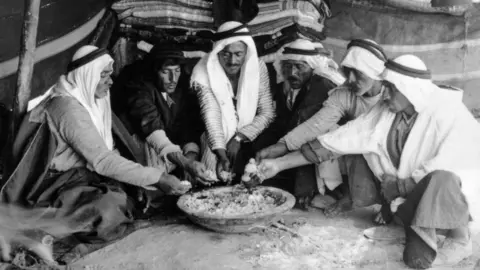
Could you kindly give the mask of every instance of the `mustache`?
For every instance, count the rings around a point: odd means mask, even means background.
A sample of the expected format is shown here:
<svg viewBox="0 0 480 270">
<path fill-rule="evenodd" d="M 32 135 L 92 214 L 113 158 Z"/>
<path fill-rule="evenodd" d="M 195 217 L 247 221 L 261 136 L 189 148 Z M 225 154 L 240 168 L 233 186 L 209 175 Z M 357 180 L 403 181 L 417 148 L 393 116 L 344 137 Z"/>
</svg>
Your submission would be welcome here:
<svg viewBox="0 0 480 270">
<path fill-rule="evenodd" d="M 298 81 L 301 80 L 297 77 L 293 76 L 289 76 L 287 79 L 287 80 L 292 81 Z"/>
</svg>

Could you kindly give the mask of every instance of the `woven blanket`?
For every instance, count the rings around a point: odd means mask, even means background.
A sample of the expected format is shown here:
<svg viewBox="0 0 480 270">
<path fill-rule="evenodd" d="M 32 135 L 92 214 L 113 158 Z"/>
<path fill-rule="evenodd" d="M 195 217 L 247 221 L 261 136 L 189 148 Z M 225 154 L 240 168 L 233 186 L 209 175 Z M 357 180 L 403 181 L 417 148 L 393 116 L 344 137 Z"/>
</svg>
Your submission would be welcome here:
<svg viewBox="0 0 480 270">
<path fill-rule="evenodd" d="M 178 29 L 172 29 L 173 31 L 169 29 L 155 29 L 145 30 L 137 29 L 131 25 L 127 25 L 121 24 L 119 30 L 120 34 L 133 40 L 139 41 L 142 40 L 152 44 L 162 44 L 166 43 L 170 44 L 174 44 L 180 48 L 185 51 L 202 51 L 207 52 L 211 50 L 213 44 L 211 39 L 202 37 L 198 35 L 192 34 L 187 31 L 178 31 Z"/>
<path fill-rule="evenodd" d="M 156 6 L 169 3 L 172 4 L 183 6 L 190 8 L 212 10 L 212 2 L 203 0 L 162 0 L 150 1 L 128 0 L 122 0 L 115 3 L 111 6 L 115 11 L 120 12 L 130 8 L 146 7 L 151 6 Z"/>
<path fill-rule="evenodd" d="M 258 18 L 254 19 L 261 23 L 255 24 L 251 23 L 249 28 L 253 36 L 258 36 L 263 35 L 274 34 L 282 29 L 295 24 L 310 28 L 317 32 L 322 32 L 324 26 L 323 24 L 311 19 L 310 17 L 304 16 L 299 12 L 294 16 L 282 16 L 282 13 L 276 14 L 268 15 L 263 18 Z"/>
<path fill-rule="evenodd" d="M 286 44 L 291 42 L 299 38 L 304 38 L 316 42 L 326 39 L 322 32 L 318 32 L 310 28 L 301 26 L 297 24 L 292 25 L 284 28 L 271 35 L 265 35 L 253 37 L 256 44 L 259 56 L 262 56 L 275 53 L 282 47 Z"/>
<path fill-rule="evenodd" d="M 188 30 L 213 30 L 213 22 L 208 22 L 196 21 L 196 17 L 192 16 L 187 19 L 172 17 L 143 18 L 129 17 L 124 19 L 121 23 L 128 25 L 137 25 L 154 26 L 158 28 L 168 28 L 166 29 L 178 28 Z"/>
<path fill-rule="evenodd" d="M 122 12 L 118 13 L 118 19 L 122 20 L 123 19 L 130 16 L 146 18 L 150 17 L 171 16 L 175 16 L 179 17 L 184 16 L 197 16 L 200 21 L 202 18 L 206 21 L 212 20 L 212 10 L 201 9 L 188 7 L 172 4 L 167 3 L 167 4 L 154 5 L 150 6 L 135 7 L 127 9 Z M 172 15 L 168 13 L 175 13 Z"/>
</svg>

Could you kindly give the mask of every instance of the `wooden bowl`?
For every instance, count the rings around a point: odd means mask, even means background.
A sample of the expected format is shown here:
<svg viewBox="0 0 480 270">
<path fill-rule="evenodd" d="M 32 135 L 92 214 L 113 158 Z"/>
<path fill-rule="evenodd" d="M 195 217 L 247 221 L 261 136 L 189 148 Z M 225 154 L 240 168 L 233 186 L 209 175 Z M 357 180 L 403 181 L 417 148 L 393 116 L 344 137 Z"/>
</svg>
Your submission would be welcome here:
<svg viewBox="0 0 480 270">
<path fill-rule="evenodd" d="M 265 212 L 260 212 L 249 214 L 243 214 L 226 216 L 213 215 L 209 213 L 195 212 L 186 206 L 186 200 L 198 193 L 185 194 L 180 197 L 177 203 L 178 207 L 183 211 L 192 222 L 203 227 L 217 232 L 228 233 L 239 233 L 252 232 L 252 230 L 260 226 L 266 226 L 279 219 L 279 215 L 293 208 L 295 201 L 294 196 L 287 192 L 277 188 L 261 186 L 254 188 L 258 190 L 268 190 L 277 196 L 280 202 L 276 207 Z M 232 192 L 235 187 L 228 186 L 230 187 L 218 187 L 200 191 L 201 193 L 208 192 L 219 194 L 219 193 Z"/>
</svg>

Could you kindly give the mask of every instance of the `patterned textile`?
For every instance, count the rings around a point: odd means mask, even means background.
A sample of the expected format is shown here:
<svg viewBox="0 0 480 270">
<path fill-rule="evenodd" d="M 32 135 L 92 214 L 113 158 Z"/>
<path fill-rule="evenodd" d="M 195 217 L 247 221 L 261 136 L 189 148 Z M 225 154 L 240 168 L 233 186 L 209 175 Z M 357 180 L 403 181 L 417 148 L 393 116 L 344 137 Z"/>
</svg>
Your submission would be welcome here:
<svg viewBox="0 0 480 270">
<path fill-rule="evenodd" d="M 136 7 L 128 9 L 118 14 L 118 17 L 120 20 L 130 16 L 137 17 L 141 17 L 146 18 L 151 17 L 172 16 L 172 11 L 174 16 L 178 16 L 178 12 L 179 13 L 186 15 L 204 16 L 206 20 L 213 20 L 212 15 L 212 11 L 204 9 L 196 8 L 191 8 L 179 5 L 169 4 L 165 4 L 146 6 Z"/>
<path fill-rule="evenodd" d="M 259 13 L 256 19 L 263 16 L 270 14 L 282 12 L 290 10 L 298 10 L 303 14 L 310 17 L 314 18 L 320 22 L 323 21 L 324 18 L 329 16 L 329 10 L 326 6 L 323 1 L 316 1 L 319 3 L 315 3 L 312 1 L 292 0 L 290 1 L 280 1 L 269 3 L 259 4 Z"/>
<path fill-rule="evenodd" d="M 212 2 L 200 0 L 165 0 L 149 1 L 127 0 L 122 0 L 112 5 L 112 9 L 116 11 L 122 11 L 131 8 L 151 6 L 160 5 L 170 3 L 187 7 L 197 9 L 199 8 L 202 9 L 212 10 Z"/>
<path fill-rule="evenodd" d="M 277 32 L 286 27 L 296 24 L 306 27 L 310 28 L 317 32 L 322 32 L 324 25 L 317 22 L 314 18 L 303 15 L 300 11 L 294 10 L 284 12 L 266 15 L 256 19 L 251 23 L 250 30 L 253 36 L 258 36 L 262 35 L 273 34 Z"/>
<path fill-rule="evenodd" d="M 152 44 L 172 43 L 180 46 L 182 51 L 202 51 L 207 52 L 212 49 L 212 41 L 208 38 L 208 34 L 206 34 L 202 37 L 203 32 L 199 32 L 195 35 L 189 34 L 188 30 L 170 29 L 162 29 L 151 26 L 136 26 L 121 24 L 119 30 L 122 35 L 135 40 L 143 40 Z M 208 31 L 210 35 L 210 37 L 212 32 Z"/>
<path fill-rule="evenodd" d="M 183 18 L 169 17 L 142 18 L 130 17 L 126 18 L 122 21 L 124 24 L 139 25 L 144 25 L 155 26 L 161 28 L 168 28 L 166 29 L 178 28 L 188 30 L 213 30 L 213 22 L 207 22 L 197 21 L 198 18 L 194 16 L 189 17 L 184 19 Z"/>
<path fill-rule="evenodd" d="M 314 30 L 310 28 L 301 26 L 297 24 L 293 24 L 293 25 L 286 27 L 275 33 L 271 35 L 267 35 L 255 36 L 254 40 L 257 46 L 257 51 L 259 56 L 263 56 L 271 54 L 275 54 L 275 58 L 278 50 L 286 44 L 291 42 L 297 39 L 302 38 L 307 39 L 313 41 L 320 41 L 326 39 L 323 33 Z M 265 58 L 267 59 L 262 58 L 266 62 L 272 62 L 274 59 Z"/>
</svg>

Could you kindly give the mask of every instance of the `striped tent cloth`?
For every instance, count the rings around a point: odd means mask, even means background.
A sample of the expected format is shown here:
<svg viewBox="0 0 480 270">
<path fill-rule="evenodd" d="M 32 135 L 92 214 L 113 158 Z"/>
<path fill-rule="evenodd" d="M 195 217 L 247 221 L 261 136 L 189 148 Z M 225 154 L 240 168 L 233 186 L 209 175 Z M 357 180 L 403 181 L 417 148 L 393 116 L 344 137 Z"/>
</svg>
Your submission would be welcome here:
<svg viewBox="0 0 480 270">
<path fill-rule="evenodd" d="M 337 63 L 345 52 L 348 41 L 354 38 L 370 38 L 380 43 L 390 58 L 405 54 L 413 54 L 424 60 L 433 73 L 433 79 L 436 83 L 455 86 L 464 90 L 464 102 L 471 111 L 480 117 L 480 92 L 478 88 L 480 81 L 480 9 L 476 10 L 470 17 L 460 17 L 441 14 L 424 14 L 401 10 L 395 10 L 387 12 L 383 9 L 364 8 L 336 2 L 332 4 L 333 15 L 331 19 L 326 21 L 326 26 L 329 37 L 323 42 L 326 47 L 334 52 L 334 57 Z"/>
<path fill-rule="evenodd" d="M 418 12 L 425 13 L 441 13 L 458 16 L 462 16 L 468 11 L 474 9 L 473 3 L 480 3 L 480 0 L 410 0 L 339 0 L 339 2 L 351 4 L 357 6 L 361 6 L 369 8 L 401 9 Z"/>
</svg>

